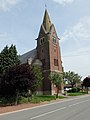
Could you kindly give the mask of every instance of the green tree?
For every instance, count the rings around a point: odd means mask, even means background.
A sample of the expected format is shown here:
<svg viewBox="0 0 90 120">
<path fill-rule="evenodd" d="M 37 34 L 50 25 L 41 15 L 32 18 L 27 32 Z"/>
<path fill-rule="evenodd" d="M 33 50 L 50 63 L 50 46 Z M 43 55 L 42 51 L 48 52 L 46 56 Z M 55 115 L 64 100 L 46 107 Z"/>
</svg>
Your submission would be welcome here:
<svg viewBox="0 0 90 120">
<path fill-rule="evenodd" d="M 4 95 L 4 97 L 8 96 L 12 97 L 12 96 L 16 98 L 16 102 L 15 102 L 17 105 L 17 100 L 20 93 L 27 92 L 30 90 L 32 94 L 36 89 L 36 87 L 35 87 L 37 83 L 36 82 L 35 74 L 33 72 L 31 67 L 27 64 L 22 64 L 20 65 L 16 65 L 8 68 L 5 72 L 2 79 L 0 84 L 1 88 L 0 92 L 3 97 Z"/>
<path fill-rule="evenodd" d="M 32 65 L 32 69 L 35 75 L 36 81 L 36 85 L 35 83 L 36 91 L 41 84 L 42 84 L 43 76 L 41 67 L 37 65 Z"/>
<path fill-rule="evenodd" d="M 5 73 L 5 70 L 13 65 L 19 64 L 20 62 L 18 58 L 16 47 L 13 45 L 11 45 L 10 48 L 7 46 L 1 51 L 0 56 L 0 73 L 1 75 L 4 71 Z"/>
<path fill-rule="evenodd" d="M 16 48 L 16 46 L 12 44 L 9 49 L 9 53 L 10 61 L 11 65 L 15 65 L 20 63 L 20 59 L 19 61 Z"/>
<path fill-rule="evenodd" d="M 77 85 L 75 84 L 80 83 L 81 79 L 81 78 L 82 77 L 77 74 L 73 72 L 69 71 L 70 72 L 64 72 L 64 77 L 67 81 L 69 85 L 70 83 L 73 89 L 74 85 Z"/>
<path fill-rule="evenodd" d="M 0 56 L 0 73 L 3 73 L 4 70 L 7 69 L 8 64 L 9 54 L 8 46 L 7 46 L 1 51 Z"/>
<path fill-rule="evenodd" d="M 88 93 L 88 87 L 90 87 L 90 77 L 86 77 L 83 81 L 83 84 L 81 85 L 85 86 L 85 87 L 87 91 L 87 95 Z"/>
<path fill-rule="evenodd" d="M 63 82 L 63 75 L 61 73 L 53 72 L 55 73 L 50 73 L 49 77 L 51 81 L 56 87 L 57 89 L 57 93 L 56 97 L 58 97 L 59 89 L 60 84 Z"/>
</svg>

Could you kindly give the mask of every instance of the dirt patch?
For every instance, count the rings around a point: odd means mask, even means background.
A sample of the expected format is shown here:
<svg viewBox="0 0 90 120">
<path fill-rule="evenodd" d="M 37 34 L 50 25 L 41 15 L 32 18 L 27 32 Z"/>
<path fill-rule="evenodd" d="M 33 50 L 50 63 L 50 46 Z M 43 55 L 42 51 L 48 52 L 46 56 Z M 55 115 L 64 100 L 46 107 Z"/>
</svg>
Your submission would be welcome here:
<svg viewBox="0 0 90 120">
<path fill-rule="evenodd" d="M 30 108 L 41 105 L 48 103 L 49 102 L 46 102 L 42 103 L 44 102 L 36 104 L 29 103 L 25 104 L 21 104 L 12 106 L 0 107 L 0 114 L 4 113 L 9 112 L 15 111 L 27 108 Z"/>
</svg>

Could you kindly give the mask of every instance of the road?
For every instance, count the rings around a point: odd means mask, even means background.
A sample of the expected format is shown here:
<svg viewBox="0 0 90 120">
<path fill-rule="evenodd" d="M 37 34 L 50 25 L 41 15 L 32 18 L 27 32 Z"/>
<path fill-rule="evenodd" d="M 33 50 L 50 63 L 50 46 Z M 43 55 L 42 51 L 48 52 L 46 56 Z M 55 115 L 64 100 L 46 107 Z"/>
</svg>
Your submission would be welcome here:
<svg viewBox="0 0 90 120">
<path fill-rule="evenodd" d="M 86 96 L 82 96 L 74 98 L 61 101 L 52 103 L 45 105 L 34 108 L 32 108 L 25 110 L 12 113 L 11 113 L 0 115 L 0 120 L 90 120 L 90 96 L 88 95 L 84 95 Z"/>
</svg>

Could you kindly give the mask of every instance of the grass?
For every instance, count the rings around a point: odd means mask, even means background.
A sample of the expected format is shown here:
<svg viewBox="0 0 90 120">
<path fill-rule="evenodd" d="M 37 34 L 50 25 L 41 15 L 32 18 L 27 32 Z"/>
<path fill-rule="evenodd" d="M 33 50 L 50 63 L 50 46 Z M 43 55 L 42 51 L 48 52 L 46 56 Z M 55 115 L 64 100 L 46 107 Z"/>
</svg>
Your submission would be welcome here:
<svg viewBox="0 0 90 120">
<path fill-rule="evenodd" d="M 32 100 L 29 96 L 29 99 L 28 97 L 24 97 L 22 96 L 18 98 L 18 104 L 29 103 L 40 103 L 41 102 L 54 100 L 59 99 L 63 99 L 67 97 L 65 96 L 58 96 L 58 98 L 56 98 L 56 95 L 51 96 L 53 95 L 36 95 L 32 97 Z M 0 106 L 4 105 L 2 106 L 7 105 L 5 106 L 9 105 L 13 105 L 13 101 L 15 100 L 11 99 L 8 100 L 4 98 L 0 98 Z M 77 96 L 86 94 L 86 92 L 77 92 L 73 93 L 67 93 L 68 96 Z"/>
<path fill-rule="evenodd" d="M 29 102 L 29 98 L 21 96 L 21 97 L 18 98 L 18 104 L 28 103 Z"/>
<path fill-rule="evenodd" d="M 30 98 L 26 97 L 20 96 L 18 99 L 17 103 L 19 104 L 28 103 L 38 103 L 46 101 L 56 100 L 57 99 L 55 95 L 51 96 L 52 95 L 36 95 L 32 97 L 32 99 L 29 97 Z M 0 106 L 14 105 L 15 101 L 14 100 L 10 98 L 8 99 L 4 98 L 0 98 Z M 63 96 L 58 96 L 58 99 L 62 99 L 66 97 Z"/>
<path fill-rule="evenodd" d="M 74 93 L 68 93 L 68 96 L 74 96 L 85 95 L 87 93 L 85 92 L 76 92 Z"/>
<path fill-rule="evenodd" d="M 47 101 L 56 100 L 56 97 L 54 96 L 45 95 L 41 95 L 39 96 L 34 96 L 31 100 L 30 102 L 33 103 L 37 103 Z"/>
<path fill-rule="evenodd" d="M 47 101 L 56 100 L 56 96 L 54 95 L 55 96 L 46 95 L 42 95 L 40 96 L 34 96 L 30 102 L 33 103 L 37 103 Z M 59 96 L 58 99 L 62 99 L 67 97 L 61 96 Z"/>
<path fill-rule="evenodd" d="M 68 98 L 66 96 L 58 96 L 59 100 L 60 99 Z"/>
</svg>

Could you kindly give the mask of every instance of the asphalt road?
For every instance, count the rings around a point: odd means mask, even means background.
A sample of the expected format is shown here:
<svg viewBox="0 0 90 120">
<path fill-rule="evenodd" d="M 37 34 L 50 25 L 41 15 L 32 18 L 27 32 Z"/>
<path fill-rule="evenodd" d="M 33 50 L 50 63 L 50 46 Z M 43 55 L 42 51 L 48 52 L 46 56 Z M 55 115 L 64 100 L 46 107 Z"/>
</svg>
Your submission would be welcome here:
<svg viewBox="0 0 90 120">
<path fill-rule="evenodd" d="M 0 120 L 90 120 L 90 97 L 89 95 L 85 95 L 85 96 L 76 97 L 76 98 L 69 99 L 62 101 L 57 102 L 45 105 L 34 108 L 29 109 L 25 110 L 12 113 L 0 115 Z"/>
</svg>

